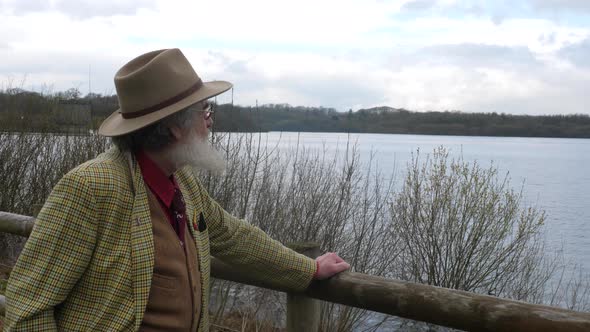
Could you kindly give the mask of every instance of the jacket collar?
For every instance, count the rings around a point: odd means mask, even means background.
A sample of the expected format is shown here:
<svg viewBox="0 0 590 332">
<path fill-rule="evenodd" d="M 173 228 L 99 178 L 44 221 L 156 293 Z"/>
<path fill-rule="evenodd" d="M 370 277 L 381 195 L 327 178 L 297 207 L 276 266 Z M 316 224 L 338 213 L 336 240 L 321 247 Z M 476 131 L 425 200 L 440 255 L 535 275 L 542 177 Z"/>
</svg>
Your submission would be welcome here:
<svg viewBox="0 0 590 332">
<path fill-rule="evenodd" d="M 178 186 L 174 178 L 174 174 L 168 177 L 148 155 L 144 151 L 140 151 L 134 154 L 138 164 L 144 181 L 151 190 L 162 203 L 168 208 L 170 208 L 176 189 Z"/>
</svg>

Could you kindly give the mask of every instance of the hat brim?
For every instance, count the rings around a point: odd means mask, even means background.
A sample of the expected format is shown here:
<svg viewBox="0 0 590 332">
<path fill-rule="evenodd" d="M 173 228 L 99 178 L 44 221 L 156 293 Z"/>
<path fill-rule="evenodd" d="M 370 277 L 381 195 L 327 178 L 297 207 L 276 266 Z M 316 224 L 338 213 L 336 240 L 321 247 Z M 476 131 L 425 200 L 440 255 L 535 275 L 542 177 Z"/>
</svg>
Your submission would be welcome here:
<svg viewBox="0 0 590 332">
<path fill-rule="evenodd" d="M 164 118 L 203 100 L 216 96 L 228 90 L 232 87 L 232 83 L 225 81 L 204 82 L 202 86 L 192 94 L 181 100 L 173 104 L 154 112 L 135 118 L 127 119 L 123 118 L 120 108 L 104 120 L 97 132 L 101 135 L 111 137 L 124 135 L 138 130 L 154 123 Z"/>
</svg>

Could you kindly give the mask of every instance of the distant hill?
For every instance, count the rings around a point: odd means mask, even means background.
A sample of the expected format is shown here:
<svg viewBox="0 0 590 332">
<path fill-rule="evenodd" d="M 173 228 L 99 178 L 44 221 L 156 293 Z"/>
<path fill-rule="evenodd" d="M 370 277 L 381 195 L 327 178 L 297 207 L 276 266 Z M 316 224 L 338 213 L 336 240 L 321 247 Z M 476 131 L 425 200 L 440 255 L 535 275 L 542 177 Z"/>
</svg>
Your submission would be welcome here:
<svg viewBox="0 0 590 332">
<path fill-rule="evenodd" d="M 416 112 L 384 105 L 355 111 L 339 112 L 332 108 L 318 107 L 292 106 L 288 104 L 269 104 L 256 107 L 224 104 L 216 106 L 215 121 L 215 130 L 224 131 L 294 131 L 327 132 L 380 133 L 485 136 L 558 137 L 590 138 L 590 116 L 577 114 L 544 116 L 512 115 L 503 113 L 464 113 L 459 111 L 431 112 Z M 0 131 L 47 131 L 56 132 L 75 131 L 77 126 L 83 132 L 87 132 L 89 128 L 97 128 L 103 120 L 118 108 L 116 96 L 105 96 L 93 94 L 81 98 L 79 92 L 74 89 L 50 95 L 43 95 L 18 89 L 0 91 Z M 70 113 L 71 118 L 63 118 Z"/>
<path fill-rule="evenodd" d="M 408 111 L 402 108 L 395 108 L 387 106 L 379 106 L 377 107 L 370 108 L 364 109 L 359 109 L 358 112 L 362 112 L 375 113 L 379 114 L 380 113 L 389 113 L 405 111 L 407 112 Z"/>
<path fill-rule="evenodd" d="M 342 113 L 330 108 L 294 107 L 287 105 L 262 105 L 257 108 L 226 105 L 219 105 L 220 112 L 216 114 L 217 123 L 216 128 L 223 131 L 294 131 L 373 133 L 481 136 L 555 137 L 590 138 L 590 116 L 577 114 L 569 115 L 535 116 L 524 115 L 513 115 L 502 113 L 464 113 L 459 111 L 431 112 L 415 112 L 400 108 L 383 106 Z"/>
</svg>

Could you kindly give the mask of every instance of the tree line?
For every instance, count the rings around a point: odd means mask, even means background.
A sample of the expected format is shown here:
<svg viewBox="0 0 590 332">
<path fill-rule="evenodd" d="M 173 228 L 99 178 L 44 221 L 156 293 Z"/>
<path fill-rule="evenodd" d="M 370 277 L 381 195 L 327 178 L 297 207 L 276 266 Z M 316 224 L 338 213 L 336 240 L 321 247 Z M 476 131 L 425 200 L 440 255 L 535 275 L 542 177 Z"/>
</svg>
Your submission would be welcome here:
<svg viewBox="0 0 590 332">
<path fill-rule="evenodd" d="M 294 106 L 287 104 L 268 104 L 257 106 L 242 106 L 230 104 L 221 104 L 215 106 L 215 130 L 233 132 L 280 131 L 409 134 L 485 136 L 553 137 L 590 138 L 590 116 L 582 114 L 533 116 L 501 113 L 467 113 L 459 111 L 428 112 L 417 112 L 385 106 L 346 112 L 339 112 L 333 108 Z M 116 95 L 89 94 L 84 96 L 76 89 L 50 94 L 44 94 L 18 89 L 6 89 L 0 92 L 0 131 L 11 131 L 63 132 L 96 130 L 102 121 L 119 107 Z"/>
<path fill-rule="evenodd" d="M 243 131 L 290 131 L 370 133 L 483 136 L 551 137 L 590 138 L 590 116 L 581 114 L 532 116 L 528 115 L 515 115 L 503 113 L 467 113 L 458 111 L 430 112 L 415 112 L 403 109 L 396 109 L 388 107 L 379 107 L 355 111 L 339 112 L 332 108 L 314 107 L 294 107 L 286 104 L 276 105 L 271 104 L 257 107 L 247 107 L 231 105 L 219 105 L 219 111 L 216 115 L 219 123 L 219 130 L 233 131 L 241 127 Z"/>
</svg>

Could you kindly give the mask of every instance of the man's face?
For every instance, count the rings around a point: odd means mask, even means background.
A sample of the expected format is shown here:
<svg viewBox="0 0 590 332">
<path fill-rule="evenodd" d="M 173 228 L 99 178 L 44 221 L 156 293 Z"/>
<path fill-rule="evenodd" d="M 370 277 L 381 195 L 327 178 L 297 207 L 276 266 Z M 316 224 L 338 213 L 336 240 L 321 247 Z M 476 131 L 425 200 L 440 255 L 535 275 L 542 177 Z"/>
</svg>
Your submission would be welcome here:
<svg viewBox="0 0 590 332">
<path fill-rule="evenodd" d="M 213 123 L 211 105 L 208 101 L 202 101 L 192 106 L 195 111 L 193 115 L 197 118 L 194 118 L 195 127 L 194 129 L 196 132 L 197 138 L 205 140 L 208 138 L 209 133 L 209 129 Z"/>
<path fill-rule="evenodd" d="M 209 104 L 205 101 L 193 105 L 194 112 L 192 121 L 193 125 L 181 131 L 179 135 L 176 143 L 170 152 L 171 156 L 177 163 L 177 167 L 181 167 L 187 164 L 197 168 L 204 169 L 218 173 L 223 171 L 225 167 L 225 160 L 222 154 L 217 151 L 208 141 L 209 129 L 213 124 Z"/>
</svg>

